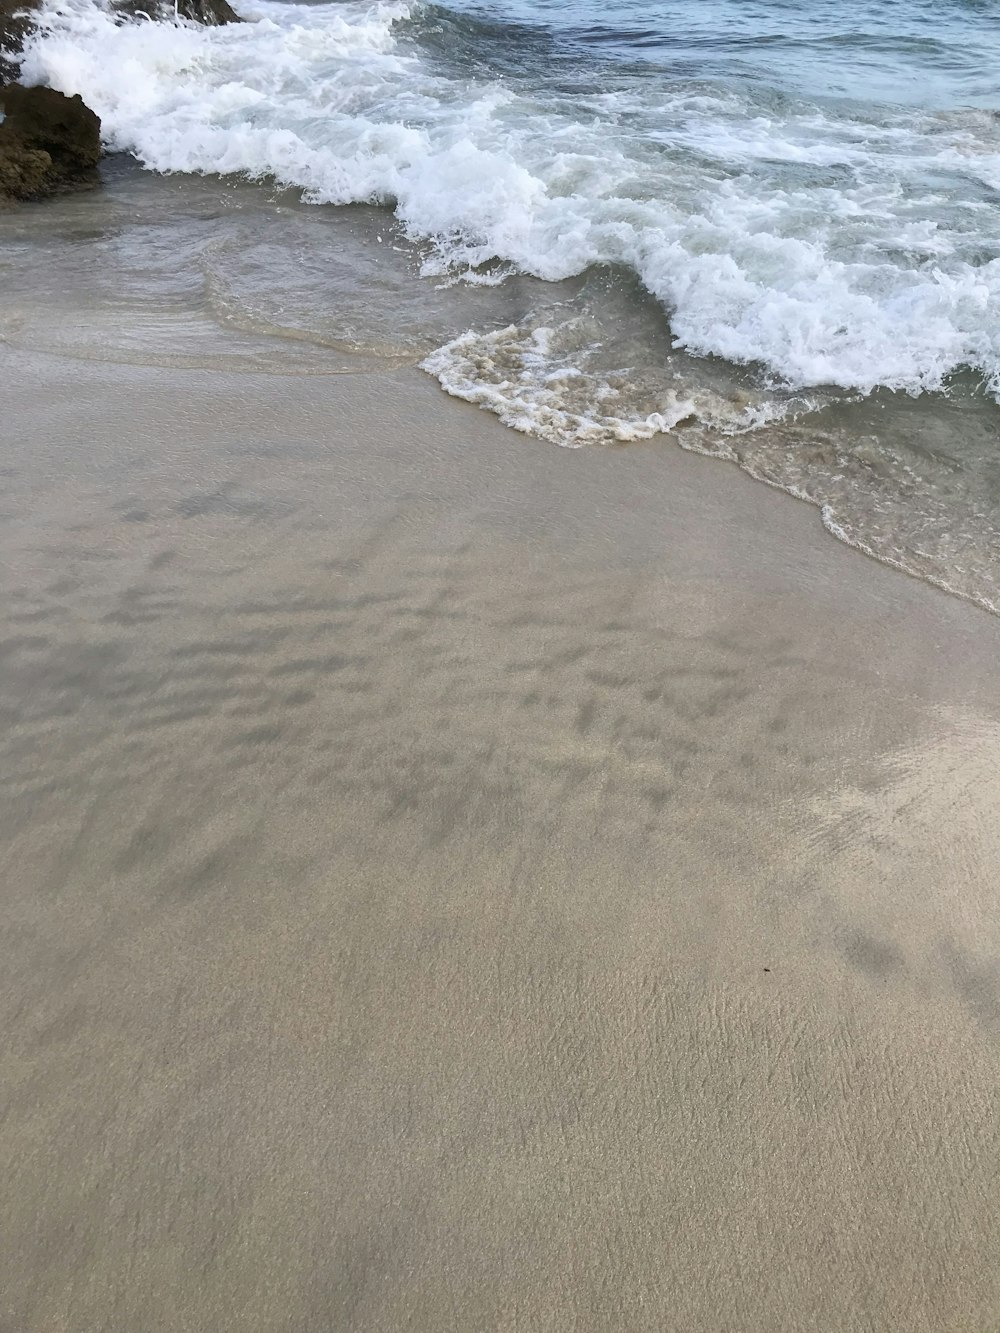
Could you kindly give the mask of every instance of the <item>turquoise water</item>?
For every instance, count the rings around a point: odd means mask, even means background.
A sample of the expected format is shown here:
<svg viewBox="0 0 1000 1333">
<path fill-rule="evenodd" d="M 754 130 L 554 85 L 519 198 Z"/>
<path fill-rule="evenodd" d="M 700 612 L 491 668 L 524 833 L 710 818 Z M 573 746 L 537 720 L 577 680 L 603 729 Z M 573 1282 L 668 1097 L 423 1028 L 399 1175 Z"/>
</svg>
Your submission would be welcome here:
<svg viewBox="0 0 1000 1333">
<path fill-rule="evenodd" d="M 765 0 L 620 0 L 612 5 L 592 0 L 519 0 L 493 5 L 463 4 L 459 1 L 448 8 L 496 24 L 498 35 L 515 24 L 550 37 L 565 51 L 567 43 L 591 55 L 644 64 L 663 73 L 752 85 L 795 96 L 938 108 L 996 107 L 1000 46 L 1000 10 L 994 0 L 827 0 Z"/>
</svg>

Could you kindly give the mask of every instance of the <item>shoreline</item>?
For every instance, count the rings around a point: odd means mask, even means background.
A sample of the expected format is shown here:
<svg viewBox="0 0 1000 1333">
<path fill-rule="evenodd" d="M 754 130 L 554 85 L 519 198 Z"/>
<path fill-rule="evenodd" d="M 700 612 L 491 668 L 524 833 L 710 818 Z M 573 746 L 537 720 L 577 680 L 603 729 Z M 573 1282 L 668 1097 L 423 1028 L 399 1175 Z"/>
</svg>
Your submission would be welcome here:
<svg viewBox="0 0 1000 1333">
<path fill-rule="evenodd" d="M 495 1328 L 940 1330 L 987 1330 L 1000 1298 L 993 1103 L 1000 1023 L 994 810 L 1000 786 L 1000 622 L 828 539 L 812 511 L 666 439 L 617 450 L 559 450 L 451 400 L 415 367 L 301 379 L 69 361 L 0 347 L 8 403 L 3 526 L 4 878 L 10 889 L 0 1002 L 6 1026 L 3 1235 L 4 1318 L 20 1330 Z"/>
<path fill-rule="evenodd" d="M 459 402 L 470 394 L 505 421 L 534 424 L 531 433 L 569 444 L 588 435 L 557 425 L 562 408 L 588 412 L 602 396 L 602 370 L 587 360 L 605 336 L 624 367 L 635 357 L 617 339 L 654 340 L 649 356 L 663 357 L 667 380 L 679 374 L 685 393 L 720 370 L 699 357 L 675 366 L 660 306 L 602 270 L 557 285 L 522 276 L 500 288 L 442 287 L 419 273 L 419 255 L 404 240 L 387 210 L 364 206 L 326 207 L 303 203 L 294 193 L 236 179 L 150 173 L 125 154 L 103 160 L 100 192 L 71 195 L 2 218 L 8 304 L 1 321 L 11 345 L 97 362 L 105 357 L 121 363 L 308 374 L 350 373 L 362 358 L 376 374 L 391 365 L 429 364 L 470 338 L 483 354 L 498 337 L 497 361 L 481 360 L 475 392 L 440 370 L 428 369 Z M 752 478 L 816 507 L 829 534 L 862 554 L 996 614 L 995 546 L 988 516 L 995 510 L 991 463 L 996 433 L 990 412 L 965 382 L 951 396 L 934 393 L 916 400 L 893 393 L 832 404 L 736 435 L 684 417 L 669 434 L 670 444 L 735 464 Z M 534 365 L 524 337 L 553 327 L 557 343 L 578 317 L 596 320 L 593 345 L 580 353 L 581 374 L 554 375 L 560 387 L 549 404 L 545 368 Z M 644 434 L 671 396 L 663 381 L 635 396 L 639 417 L 618 402 L 626 371 L 611 375 L 594 445 L 615 447 L 612 425 Z M 744 373 L 734 362 L 723 373 L 728 381 Z M 296 276 L 304 266 L 311 278 L 303 285 Z M 296 288 L 285 300 L 283 281 Z"/>
</svg>

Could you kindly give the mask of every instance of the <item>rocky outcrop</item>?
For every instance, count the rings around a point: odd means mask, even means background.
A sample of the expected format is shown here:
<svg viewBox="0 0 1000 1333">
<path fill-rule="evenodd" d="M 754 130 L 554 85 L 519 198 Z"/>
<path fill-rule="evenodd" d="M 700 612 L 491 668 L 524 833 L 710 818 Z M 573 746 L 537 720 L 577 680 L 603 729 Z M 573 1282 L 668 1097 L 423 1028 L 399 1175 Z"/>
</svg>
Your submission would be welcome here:
<svg viewBox="0 0 1000 1333">
<path fill-rule="evenodd" d="M 11 84 L 0 88 L 0 109 L 5 114 L 0 126 L 0 195 L 12 199 L 33 199 L 62 190 L 86 186 L 96 181 L 96 166 L 100 156 L 100 119 L 78 96 L 68 97 L 52 89 Z"/>
<path fill-rule="evenodd" d="M 66 189 L 81 188 L 97 182 L 96 165 L 100 155 L 100 120 L 78 96 L 68 97 L 49 88 L 27 88 L 13 81 L 18 73 L 18 55 L 32 23 L 31 11 L 38 9 L 42 0 L 0 0 L 0 110 L 5 118 L 0 122 L 0 201 L 34 199 Z M 176 12 L 187 19 L 212 26 L 241 22 L 227 0 L 177 0 L 176 11 L 173 0 L 114 0 L 113 9 L 125 19 L 171 18 Z"/>
<path fill-rule="evenodd" d="M 40 7 L 41 0 L 0 0 L 0 86 L 15 80 L 18 72 L 17 57 L 32 23 L 31 13 Z M 218 26 L 242 21 L 227 0 L 177 0 L 177 12 L 181 17 L 210 26 Z M 171 18 L 175 12 L 173 0 L 113 0 L 113 10 L 127 18 Z"/>
<path fill-rule="evenodd" d="M 30 11 L 38 8 L 41 0 L 0 0 L 0 86 L 12 81 L 17 76 L 17 67 L 16 58 L 21 49 L 24 38 L 31 26 Z"/>
<path fill-rule="evenodd" d="M 182 17 L 209 26 L 218 26 L 241 21 L 227 0 L 178 0 L 176 12 Z M 175 12 L 173 0 L 114 0 L 113 7 L 116 13 L 132 18 L 171 18 Z"/>
<path fill-rule="evenodd" d="M 227 0 L 180 0 L 179 11 L 183 17 L 208 25 L 221 25 L 242 22 Z"/>
<path fill-rule="evenodd" d="M 39 8 L 42 0 L 0 0 L 0 85 L 13 81 L 17 74 L 16 58 L 32 22 L 31 12 Z M 178 0 L 177 11 L 181 17 L 210 26 L 217 26 L 241 21 L 227 0 Z M 175 12 L 173 0 L 113 0 L 113 9 L 126 18 L 170 18 Z"/>
</svg>

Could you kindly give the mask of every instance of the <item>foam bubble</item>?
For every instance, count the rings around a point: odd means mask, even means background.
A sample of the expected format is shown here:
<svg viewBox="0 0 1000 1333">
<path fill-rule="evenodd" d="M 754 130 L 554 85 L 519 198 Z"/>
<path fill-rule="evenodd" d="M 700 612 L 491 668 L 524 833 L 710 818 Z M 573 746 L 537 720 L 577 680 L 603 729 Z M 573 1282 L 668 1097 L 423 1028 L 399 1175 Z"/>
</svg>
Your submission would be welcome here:
<svg viewBox="0 0 1000 1333">
<path fill-rule="evenodd" d="M 996 122 L 983 115 L 947 118 L 913 114 L 863 122 L 789 101 L 764 113 L 749 93 L 707 96 L 678 80 L 566 91 L 526 82 L 508 83 L 428 57 L 421 45 L 418 8 L 405 3 L 282 6 L 259 0 L 244 11 L 255 22 L 213 29 L 182 22 L 120 22 L 97 0 L 48 0 L 25 56 L 24 77 L 83 95 L 101 116 L 108 144 L 163 172 L 240 173 L 298 187 L 314 203 L 374 202 L 393 206 L 410 237 L 425 244 L 425 272 L 479 274 L 493 261 L 554 281 L 602 264 L 629 267 L 665 308 L 676 343 L 694 354 L 759 365 L 774 380 L 795 388 L 832 384 L 866 393 L 882 386 L 914 393 L 942 389 L 960 366 L 975 369 L 993 394 L 1000 394 L 1000 256 L 981 217 L 990 184 L 1000 180 Z"/>
<path fill-rule="evenodd" d="M 722 433 L 738 433 L 786 416 L 793 406 L 788 400 L 755 397 L 731 389 L 728 394 L 686 381 L 678 374 L 632 366 L 610 367 L 603 333 L 593 316 L 576 316 L 557 325 L 537 326 L 530 320 L 487 333 L 467 332 L 436 350 L 421 363 L 423 369 L 435 376 L 448 393 L 496 413 L 506 425 L 567 447 L 631 442 L 669 433 L 683 423 L 698 422 Z"/>
</svg>

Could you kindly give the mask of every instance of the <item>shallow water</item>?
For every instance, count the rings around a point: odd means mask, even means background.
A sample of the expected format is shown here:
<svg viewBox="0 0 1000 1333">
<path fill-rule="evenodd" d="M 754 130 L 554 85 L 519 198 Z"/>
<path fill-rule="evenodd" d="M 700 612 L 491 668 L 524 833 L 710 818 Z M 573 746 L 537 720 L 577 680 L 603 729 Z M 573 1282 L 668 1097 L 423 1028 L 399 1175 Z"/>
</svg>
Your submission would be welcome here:
<svg viewBox="0 0 1000 1333">
<path fill-rule="evenodd" d="M 345 355 L 419 359 L 452 392 L 494 410 L 508 423 L 563 444 L 624 442 L 669 431 L 682 445 L 735 459 L 755 475 L 820 504 L 830 530 L 879 557 L 995 608 L 1000 564 L 997 530 L 1000 359 L 1000 122 L 992 107 L 1000 21 L 990 6 L 649 4 L 479 5 L 245 4 L 249 25 L 211 31 L 184 24 L 116 24 L 91 0 L 49 6 L 45 30 L 26 55 L 25 75 L 83 95 L 101 113 L 109 146 L 170 177 L 153 181 L 112 160 L 105 195 L 3 219 L 4 337 L 55 342 L 77 355 L 252 365 L 292 373 L 335 372 Z"/>
</svg>

